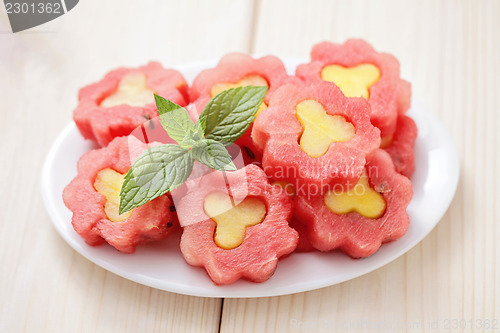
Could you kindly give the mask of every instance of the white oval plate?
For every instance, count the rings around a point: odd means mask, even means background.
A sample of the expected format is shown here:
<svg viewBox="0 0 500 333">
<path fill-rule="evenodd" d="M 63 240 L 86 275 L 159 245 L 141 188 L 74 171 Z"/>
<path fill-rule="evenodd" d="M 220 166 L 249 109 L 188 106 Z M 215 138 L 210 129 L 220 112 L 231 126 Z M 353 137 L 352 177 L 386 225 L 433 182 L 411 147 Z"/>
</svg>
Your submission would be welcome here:
<svg viewBox="0 0 500 333">
<path fill-rule="evenodd" d="M 381 267 L 404 254 L 424 238 L 441 219 L 451 202 L 457 187 L 459 172 L 459 162 L 455 147 L 446 129 L 437 117 L 420 104 L 413 103 L 408 115 L 414 119 L 418 127 L 418 136 L 415 148 L 416 171 L 412 178 L 414 189 L 414 196 L 407 210 L 411 221 L 408 231 L 401 239 L 383 245 L 375 254 L 368 258 L 355 260 L 339 252 L 323 253 L 318 252 L 306 253 L 295 253 L 279 261 L 275 274 L 265 283 L 254 283 L 242 280 L 227 286 L 215 286 L 202 268 L 192 267 L 185 262 L 179 249 L 180 232 L 157 244 L 150 244 L 138 247 L 136 253 L 131 255 L 123 254 L 106 245 L 95 247 L 87 245 L 79 235 L 74 231 L 70 222 L 72 214 L 65 206 L 62 199 L 63 188 L 76 176 L 76 165 L 80 156 L 90 149 L 95 148 L 91 142 L 83 139 L 73 123 L 68 125 L 58 137 L 48 153 L 42 172 L 42 194 L 44 203 L 56 229 L 70 246 L 86 258 L 105 269 L 125 278 L 145 285 L 167 291 L 190 295 L 210 297 L 260 297 L 281 295 L 307 291 L 332 285 L 355 278 Z M 179 68 L 190 82 L 202 69 L 213 67 L 217 62 L 209 61 Z M 292 74 L 296 65 L 305 61 L 288 59 L 285 63 Z"/>
</svg>

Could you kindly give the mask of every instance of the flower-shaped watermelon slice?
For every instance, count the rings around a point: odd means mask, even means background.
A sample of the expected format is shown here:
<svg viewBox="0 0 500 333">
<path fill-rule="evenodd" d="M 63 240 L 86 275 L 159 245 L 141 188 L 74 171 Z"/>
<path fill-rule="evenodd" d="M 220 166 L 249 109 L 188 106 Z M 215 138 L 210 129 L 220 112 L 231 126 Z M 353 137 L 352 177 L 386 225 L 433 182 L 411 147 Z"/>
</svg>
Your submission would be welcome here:
<svg viewBox="0 0 500 333">
<path fill-rule="evenodd" d="M 188 191 L 177 205 L 178 216 L 183 230 L 181 241 L 181 250 L 185 259 L 190 265 L 204 267 L 215 284 L 222 285 L 230 284 L 241 278 L 256 282 L 262 282 L 270 278 L 276 269 L 279 258 L 292 252 L 298 244 L 298 233 L 287 224 L 292 214 L 292 199 L 277 186 L 270 185 L 264 171 L 255 165 L 249 165 L 234 172 L 224 172 L 216 171 L 187 183 Z"/>
<path fill-rule="evenodd" d="M 122 215 L 118 215 L 119 195 L 124 176 L 130 168 L 133 161 L 148 147 L 133 136 L 116 138 L 106 147 L 87 152 L 80 159 L 77 166 L 78 174 L 63 191 L 63 199 L 65 204 L 73 213 L 72 224 L 76 232 L 90 245 L 95 246 L 107 242 L 121 252 L 126 253 L 133 253 L 138 245 L 146 242 L 163 240 L 174 230 L 177 224 L 172 202 L 166 195 L 161 196 Z"/>
<path fill-rule="evenodd" d="M 329 42 L 323 42 L 314 46 L 311 52 L 311 63 L 299 65 L 296 70 L 297 76 L 309 83 L 324 80 L 336 83 L 348 97 L 357 97 L 362 96 L 368 100 L 371 108 L 370 114 L 372 123 L 381 130 L 382 137 L 389 139 L 395 131 L 397 115 L 406 112 L 410 106 L 411 90 L 410 83 L 400 78 L 399 61 L 391 54 L 376 52 L 373 47 L 362 39 L 351 39 L 342 44 L 336 44 Z"/>
<path fill-rule="evenodd" d="M 188 96 L 188 85 L 180 72 L 172 69 L 164 69 L 158 62 L 150 62 L 149 64 L 136 68 L 119 68 L 108 73 L 101 81 L 82 88 L 79 93 L 79 103 L 73 114 L 74 121 L 84 138 L 95 141 L 101 146 L 105 146 L 116 137 L 129 135 L 132 131 L 145 122 L 157 116 L 157 110 L 154 99 L 154 93 L 166 98 L 181 106 L 187 105 L 189 101 Z"/>
<path fill-rule="evenodd" d="M 194 103 L 192 112 L 200 114 L 210 99 L 219 93 L 225 90 L 242 86 L 267 86 L 268 90 L 263 103 L 258 111 L 257 115 L 266 108 L 274 91 L 287 81 L 289 77 L 283 64 L 276 56 L 267 56 L 256 59 L 246 54 L 240 53 L 231 53 L 222 57 L 216 67 L 202 71 L 195 79 L 190 89 L 190 99 Z M 261 162 L 262 152 L 254 144 L 251 138 L 251 125 L 247 131 L 235 142 L 241 147 L 245 163 Z"/>
<path fill-rule="evenodd" d="M 297 194 L 301 195 L 312 192 L 321 193 L 326 189 L 336 186 L 347 187 L 353 186 L 360 177 L 364 167 L 366 155 L 380 146 L 380 131 L 371 124 L 369 118 L 369 104 L 362 98 L 348 98 L 332 83 L 319 81 L 309 85 L 290 84 L 283 86 L 273 94 L 268 109 L 258 117 L 254 123 L 252 137 L 256 145 L 263 149 L 263 169 L 270 178 L 289 182 L 294 186 Z"/>
<path fill-rule="evenodd" d="M 313 197 L 301 196 L 296 197 L 296 208 L 295 215 L 306 228 L 308 232 L 308 239 L 315 248 L 321 251 L 327 251 L 339 249 L 354 258 L 368 257 L 378 250 L 382 243 L 398 239 L 406 233 L 410 222 L 406 209 L 410 202 L 413 194 L 412 184 L 408 178 L 396 172 L 389 154 L 381 149 L 377 150 L 368 156 L 364 176 L 350 192 L 329 192 L 324 195 L 318 195 Z"/>
</svg>

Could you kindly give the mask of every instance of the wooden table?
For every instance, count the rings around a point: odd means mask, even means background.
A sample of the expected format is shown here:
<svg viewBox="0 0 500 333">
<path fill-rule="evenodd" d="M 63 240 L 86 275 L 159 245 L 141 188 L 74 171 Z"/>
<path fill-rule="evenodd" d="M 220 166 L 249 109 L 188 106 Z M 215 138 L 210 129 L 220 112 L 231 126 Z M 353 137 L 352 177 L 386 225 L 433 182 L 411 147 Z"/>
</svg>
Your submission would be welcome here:
<svg viewBox="0 0 500 333">
<path fill-rule="evenodd" d="M 500 1 L 402 1 L 398 0 L 370 1 L 255 0 L 165 1 L 82 0 L 71 12 L 49 23 L 18 34 L 10 33 L 5 10 L 0 8 L 0 217 L 0 332 L 317 332 L 327 331 L 352 332 L 390 331 L 433 332 L 465 324 L 464 331 L 491 332 L 500 329 L 500 251 L 499 240 L 500 162 Z M 378 49 L 392 53 L 400 59 L 404 76 L 412 81 L 414 98 L 426 104 L 442 121 L 450 132 L 459 151 L 461 166 L 460 183 L 453 203 L 440 223 L 420 244 L 395 261 L 369 274 L 341 284 L 322 289 L 288 296 L 252 299 L 214 299 L 185 296 L 157 290 L 123 279 L 95 265 L 72 250 L 57 233 L 44 210 L 40 194 L 40 169 L 47 152 L 57 135 L 71 119 L 78 89 L 118 65 L 137 65 L 156 59 L 171 67 L 209 58 L 217 58 L 230 51 L 307 58 L 312 45 L 323 40 L 341 42 L 350 37 L 364 37 Z"/>
</svg>

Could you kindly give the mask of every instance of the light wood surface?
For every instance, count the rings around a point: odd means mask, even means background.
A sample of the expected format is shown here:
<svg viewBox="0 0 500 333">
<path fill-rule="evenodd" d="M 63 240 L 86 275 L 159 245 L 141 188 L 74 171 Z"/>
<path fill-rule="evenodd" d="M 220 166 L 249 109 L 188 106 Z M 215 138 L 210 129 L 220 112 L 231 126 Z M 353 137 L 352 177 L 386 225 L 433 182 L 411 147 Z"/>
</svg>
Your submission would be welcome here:
<svg viewBox="0 0 500 333">
<path fill-rule="evenodd" d="M 500 320 L 499 224 L 500 179 L 500 115 L 500 1 L 399 1 L 313 1 L 301 0 L 223 1 L 110 1 L 82 0 L 71 12 L 51 22 L 23 33 L 11 34 L 4 9 L 0 8 L 0 218 L 0 332 L 224 332 L 439 332 L 453 327 L 455 320 L 467 328 L 458 331 L 490 332 L 499 331 L 485 325 Z M 70 120 L 78 89 L 118 65 L 137 65 L 155 59 L 167 66 L 175 66 L 209 58 L 217 58 L 230 51 L 307 58 L 312 45 L 323 40 L 341 42 L 350 37 L 364 37 L 378 49 L 392 53 L 400 60 L 404 77 L 412 81 L 414 98 L 428 106 L 442 121 L 451 133 L 460 156 L 461 174 L 458 190 L 450 209 L 435 229 L 416 247 L 395 261 L 369 274 L 341 284 L 314 291 L 279 297 L 251 299 L 210 299 L 178 295 L 149 288 L 118 277 L 93 264 L 72 250 L 56 232 L 44 210 L 39 192 L 40 168 L 51 143 Z"/>
</svg>

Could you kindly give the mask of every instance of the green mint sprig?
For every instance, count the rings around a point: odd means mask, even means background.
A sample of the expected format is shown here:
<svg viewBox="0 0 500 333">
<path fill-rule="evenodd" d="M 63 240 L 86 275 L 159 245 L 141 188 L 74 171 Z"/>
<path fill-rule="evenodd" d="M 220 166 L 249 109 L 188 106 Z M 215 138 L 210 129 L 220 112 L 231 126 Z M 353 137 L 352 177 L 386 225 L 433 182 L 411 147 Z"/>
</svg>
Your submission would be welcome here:
<svg viewBox="0 0 500 333">
<path fill-rule="evenodd" d="M 237 140 L 250 126 L 267 92 L 267 87 L 246 86 L 224 91 L 212 98 L 195 123 L 191 119 L 186 109 L 162 97 L 155 94 L 155 101 L 157 106 L 161 124 L 171 138 L 179 144 L 164 144 L 148 148 L 134 162 L 125 177 L 120 194 L 120 201 L 119 214 L 125 213 L 178 187 L 184 183 L 191 173 L 194 161 L 196 160 L 215 170 L 236 170 L 231 156 L 225 147 Z"/>
</svg>

